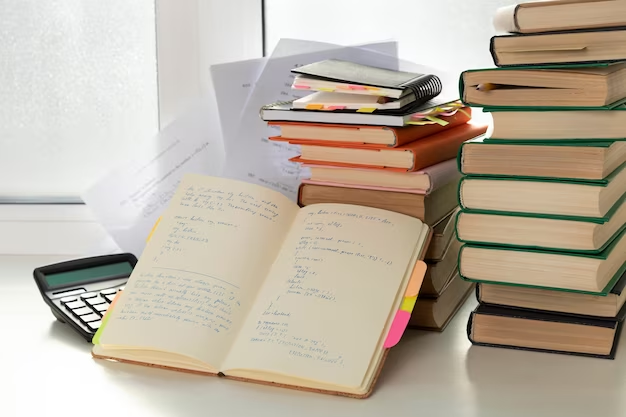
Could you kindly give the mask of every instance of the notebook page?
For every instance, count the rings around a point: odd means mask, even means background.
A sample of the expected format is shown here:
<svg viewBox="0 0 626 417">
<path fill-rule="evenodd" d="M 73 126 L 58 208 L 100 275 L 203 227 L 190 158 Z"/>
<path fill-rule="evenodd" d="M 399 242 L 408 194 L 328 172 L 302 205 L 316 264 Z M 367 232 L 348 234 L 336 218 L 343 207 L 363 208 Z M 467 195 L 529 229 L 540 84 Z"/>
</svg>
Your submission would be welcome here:
<svg viewBox="0 0 626 417">
<path fill-rule="evenodd" d="M 420 220 L 396 213 L 365 207 L 336 204 L 318 204 L 301 209 L 238 337 L 224 364 L 224 373 L 234 375 L 241 369 L 271 372 L 338 385 L 356 387 L 361 385 L 396 300 L 400 285 L 406 275 L 412 257 L 424 226 Z"/>
<path fill-rule="evenodd" d="M 187 175 L 183 180 L 133 272 L 100 337 L 100 344 L 148 348 L 187 355 L 218 367 L 229 348 L 267 273 L 298 210 L 297 206 L 279 193 L 254 185 L 222 178 Z"/>
</svg>

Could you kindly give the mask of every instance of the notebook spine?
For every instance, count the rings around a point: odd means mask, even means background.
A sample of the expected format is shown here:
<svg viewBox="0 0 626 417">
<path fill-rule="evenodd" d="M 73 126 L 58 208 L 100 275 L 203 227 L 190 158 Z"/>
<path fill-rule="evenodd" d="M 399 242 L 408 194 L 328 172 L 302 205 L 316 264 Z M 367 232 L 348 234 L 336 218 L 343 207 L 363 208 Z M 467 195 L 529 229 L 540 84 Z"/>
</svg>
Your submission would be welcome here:
<svg viewBox="0 0 626 417">
<path fill-rule="evenodd" d="M 442 91 L 443 85 L 440 79 L 436 75 L 428 74 L 430 75 L 425 75 L 406 85 L 405 87 L 410 89 L 414 93 L 417 103 L 422 104 L 438 96 Z"/>
</svg>

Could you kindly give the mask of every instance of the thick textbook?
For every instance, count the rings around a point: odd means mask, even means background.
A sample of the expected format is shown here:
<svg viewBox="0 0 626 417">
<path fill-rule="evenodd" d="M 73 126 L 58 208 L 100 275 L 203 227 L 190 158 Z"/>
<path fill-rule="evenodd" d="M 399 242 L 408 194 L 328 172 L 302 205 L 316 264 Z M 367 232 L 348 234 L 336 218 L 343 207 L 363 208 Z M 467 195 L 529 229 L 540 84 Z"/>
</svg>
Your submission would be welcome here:
<svg viewBox="0 0 626 417">
<path fill-rule="evenodd" d="M 626 274 L 623 275 L 606 296 L 598 296 L 571 292 L 555 291 L 543 289 L 481 283 L 476 285 L 476 299 L 480 303 L 525 309 L 547 311 L 580 316 L 589 316 L 622 319 L 626 313 L 625 303 L 626 299 L 626 293 L 624 289 L 626 285 Z"/>
<path fill-rule="evenodd" d="M 612 64 L 597 64 L 593 66 L 569 65 L 554 65 L 537 67 L 515 66 L 499 68 L 472 69 L 463 72 L 460 77 L 460 97 L 464 104 L 476 107 L 523 109 L 533 110 L 540 109 L 611 109 L 623 104 L 626 96 L 626 64 L 621 62 Z"/>
<path fill-rule="evenodd" d="M 493 20 L 494 29 L 498 32 L 521 33 L 536 33 L 597 28 L 626 26 L 626 3 L 622 1 L 608 0 L 552 0 L 548 1 L 531 1 L 502 7 L 497 10 Z"/>
<path fill-rule="evenodd" d="M 467 327 L 468 339 L 475 345 L 509 348 L 544 352 L 569 354 L 609 359 L 614 359 L 622 324 L 621 320 L 586 317 L 573 317 L 568 315 L 495 306 L 481 304 L 471 313 Z"/>
<path fill-rule="evenodd" d="M 459 256 L 459 269 L 461 277 L 470 281 L 509 285 L 515 285 L 578 292 L 599 295 L 607 295 L 626 269 L 626 230 L 622 230 L 603 251 L 596 253 L 584 253 L 549 250 L 527 249 L 489 245 L 463 244 Z"/>
<path fill-rule="evenodd" d="M 491 40 L 490 50 L 495 65 L 502 67 L 506 66 L 525 65 L 583 64 L 612 63 L 626 60 L 626 27 L 617 27 L 540 33 L 532 34 L 515 34 L 494 36 Z"/>
<path fill-rule="evenodd" d="M 616 205 L 626 192 L 626 163 L 625 162 L 606 177 L 596 180 L 579 180 L 539 177 L 534 178 L 485 176 L 465 176 L 461 179 L 459 187 L 459 203 L 464 209 L 475 210 L 500 211 L 518 213 L 531 213 L 562 216 L 573 216 L 589 218 L 604 218 Z"/>
<path fill-rule="evenodd" d="M 389 348 L 398 342 L 407 324 L 425 272 L 424 256 L 431 234 L 430 229 L 420 220 L 396 213 L 371 208 L 337 204 L 322 204 L 301 208 L 281 194 L 263 187 L 233 180 L 189 174 L 183 179 L 148 243 L 124 290 L 108 312 L 103 325 L 94 338 L 93 353 L 95 357 L 286 387 L 363 398 L 371 393 Z"/>
</svg>

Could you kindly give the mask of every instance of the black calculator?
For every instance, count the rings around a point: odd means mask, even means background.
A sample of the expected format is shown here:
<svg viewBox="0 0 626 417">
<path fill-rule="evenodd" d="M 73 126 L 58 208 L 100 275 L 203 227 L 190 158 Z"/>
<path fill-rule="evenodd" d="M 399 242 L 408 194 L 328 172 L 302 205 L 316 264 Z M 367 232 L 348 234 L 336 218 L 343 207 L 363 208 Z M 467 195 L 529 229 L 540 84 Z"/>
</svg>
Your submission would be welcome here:
<svg viewBox="0 0 626 417">
<path fill-rule="evenodd" d="M 53 264 L 35 269 L 33 274 L 36 283 L 44 300 L 50 307 L 54 315 L 58 320 L 71 326 L 89 343 L 102 323 L 102 318 L 118 292 L 123 290 L 128 279 L 137 262 L 136 256 L 128 253 L 86 258 Z"/>
</svg>

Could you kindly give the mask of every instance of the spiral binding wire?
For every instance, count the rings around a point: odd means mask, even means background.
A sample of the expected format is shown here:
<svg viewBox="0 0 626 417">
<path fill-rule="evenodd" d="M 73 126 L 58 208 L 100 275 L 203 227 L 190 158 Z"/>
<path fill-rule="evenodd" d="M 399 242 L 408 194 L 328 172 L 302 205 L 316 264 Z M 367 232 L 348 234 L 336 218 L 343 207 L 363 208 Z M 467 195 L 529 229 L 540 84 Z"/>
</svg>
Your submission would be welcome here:
<svg viewBox="0 0 626 417">
<path fill-rule="evenodd" d="M 405 86 L 411 89 L 415 96 L 415 105 L 426 103 L 440 94 L 443 88 L 441 80 L 435 75 L 425 75 L 421 77 L 416 81 Z"/>
<path fill-rule="evenodd" d="M 292 100 L 282 101 L 278 101 L 270 104 L 264 105 L 259 109 L 259 116 L 262 120 L 263 111 L 271 108 L 276 106 L 280 106 L 290 104 L 296 99 L 290 99 Z"/>
</svg>

